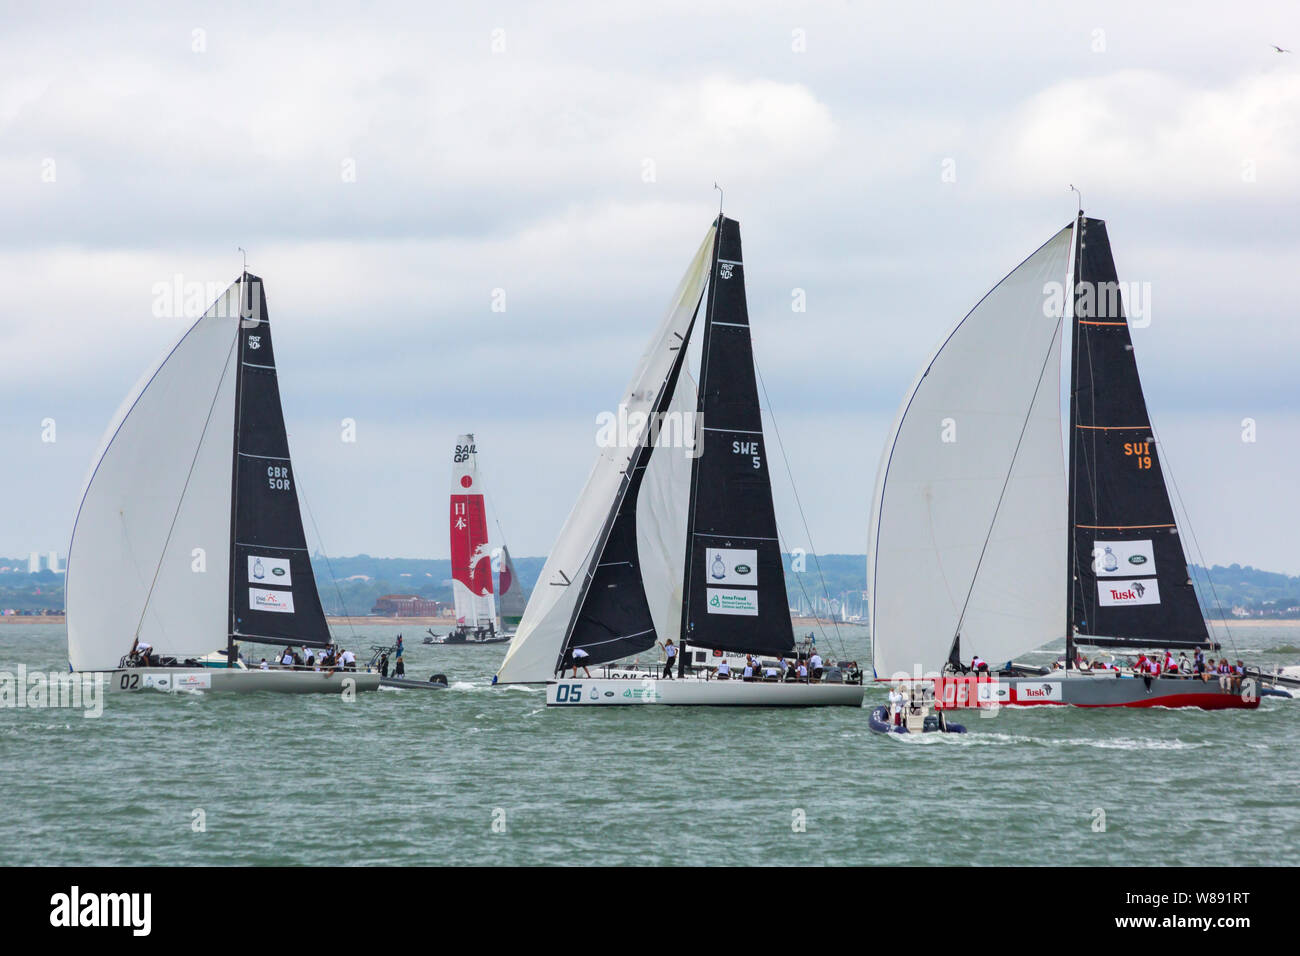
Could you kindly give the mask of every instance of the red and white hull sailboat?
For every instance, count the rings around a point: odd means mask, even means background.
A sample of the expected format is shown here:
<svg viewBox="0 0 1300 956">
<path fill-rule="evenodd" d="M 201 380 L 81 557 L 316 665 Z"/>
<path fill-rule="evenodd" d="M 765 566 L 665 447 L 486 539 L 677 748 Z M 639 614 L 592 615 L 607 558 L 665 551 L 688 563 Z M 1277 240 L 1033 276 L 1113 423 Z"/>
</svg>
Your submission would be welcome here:
<svg viewBox="0 0 1300 956">
<path fill-rule="evenodd" d="M 942 341 L 903 402 L 878 471 L 869 536 L 868 580 L 875 679 L 935 681 L 939 706 L 970 705 L 1073 705 L 1083 707 L 1189 707 L 1233 709 L 1258 707 L 1259 691 L 1248 674 L 1210 674 L 1219 644 L 1211 639 L 1194 590 L 1166 483 L 1160 448 L 1148 416 L 1106 225 L 1081 213 L 998 284 Z M 1206 672 L 1151 674 L 1115 662 L 1115 656 L 1167 651 L 1205 657 Z M 1015 657 L 1065 638 L 1065 667 L 1051 670 L 1014 666 Z M 1062 436 L 1061 368 L 1068 347 L 1068 414 Z M 990 672 L 963 690 L 975 657 L 988 662 Z M 1105 667 L 1083 660 L 1084 648 L 1109 658 Z"/>
</svg>

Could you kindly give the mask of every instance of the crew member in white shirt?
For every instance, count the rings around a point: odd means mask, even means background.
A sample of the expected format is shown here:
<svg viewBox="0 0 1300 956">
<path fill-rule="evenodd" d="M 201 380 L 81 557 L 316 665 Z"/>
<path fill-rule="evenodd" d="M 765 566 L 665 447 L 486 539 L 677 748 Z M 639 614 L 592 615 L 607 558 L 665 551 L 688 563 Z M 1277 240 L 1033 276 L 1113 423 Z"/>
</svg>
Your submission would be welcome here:
<svg viewBox="0 0 1300 956">
<path fill-rule="evenodd" d="M 720 680 L 726 680 L 730 679 L 730 669 L 727 661 L 724 657 L 719 663 L 716 669 L 716 677 Z"/>
<path fill-rule="evenodd" d="M 580 647 L 574 647 L 571 652 L 571 656 L 573 667 L 573 672 L 572 676 L 576 679 L 578 667 L 582 667 L 586 676 L 590 678 L 591 676 L 586 662 L 589 657 L 589 653 L 584 649 Z"/>
<path fill-rule="evenodd" d="M 661 679 L 671 679 L 673 670 L 677 659 L 678 649 L 674 644 L 670 637 L 666 642 L 659 642 L 665 651 L 666 657 L 666 661 Z"/>
<path fill-rule="evenodd" d="M 809 660 L 809 665 L 813 680 L 820 680 L 823 674 L 823 662 L 821 656 L 814 650 Z"/>
</svg>

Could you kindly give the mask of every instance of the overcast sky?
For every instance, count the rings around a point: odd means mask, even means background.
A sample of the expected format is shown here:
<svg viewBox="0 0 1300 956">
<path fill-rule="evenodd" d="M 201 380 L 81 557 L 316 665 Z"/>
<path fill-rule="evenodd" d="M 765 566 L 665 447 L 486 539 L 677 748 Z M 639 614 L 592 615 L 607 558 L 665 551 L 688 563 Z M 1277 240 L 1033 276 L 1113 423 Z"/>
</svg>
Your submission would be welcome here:
<svg viewBox="0 0 1300 956">
<path fill-rule="evenodd" d="M 229 283 L 240 271 L 239 245 L 265 281 L 295 468 L 328 553 L 445 557 L 449 459 L 456 434 L 471 430 L 512 552 L 545 555 L 592 465 L 597 415 L 615 406 L 644 345 L 717 208 L 716 179 L 742 229 L 755 352 L 818 551 L 862 552 L 878 455 L 904 392 L 942 335 L 1004 274 L 1069 220 L 1079 184 L 1088 214 L 1107 220 L 1121 280 L 1151 284 L 1151 325 L 1133 333 L 1149 406 L 1206 560 L 1300 573 L 1300 335 L 1294 286 L 1300 261 L 1300 57 L 1271 47 L 1300 48 L 1300 10 L 1295 3 L 1185 3 L 1163 12 L 1132 3 L 822 3 L 304 4 L 298 12 L 239 1 L 178 13 L 175 5 L 7 4 L 0 32 L 0 431 L 0 555 L 66 549 L 79 492 L 96 445 L 122 397 L 188 321 L 152 314 L 158 282 Z M 782 467 L 776 467 L 778 512 L 789 544 L 808 546 Z M 341 441 L 342 419 L 356 420 L 356 443 Z M 791 310 L 793 289 L 806 290 L 807 312 Z M 43 441 L 43 419 L 56 421 L 56 442 Z M 1244 418 L 1255 420 L 1256 441 L 1242 441 Z M 494 289 L 505 290 L 505 312 L 492 312 Z"/>
</svg>

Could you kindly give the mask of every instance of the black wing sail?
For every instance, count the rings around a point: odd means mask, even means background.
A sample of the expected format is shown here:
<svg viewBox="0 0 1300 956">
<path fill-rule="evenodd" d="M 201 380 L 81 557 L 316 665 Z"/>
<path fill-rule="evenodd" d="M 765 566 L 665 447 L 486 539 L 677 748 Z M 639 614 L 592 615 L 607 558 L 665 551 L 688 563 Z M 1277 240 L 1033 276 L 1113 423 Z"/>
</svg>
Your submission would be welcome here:
<svg viewBox="0 0 1300 956">
<path fill-rule="evenodd" d="M 1116 646 L 1133 645 L 1169 647 L 1210 645 L 1209 637 L 1190 577 L 1149 420 L 1106 228 L 1103 221 L 1080 217 L 1076 238 L 1074 346 L 1071 363 L 1070 444 L 1070 612 L 1076 642 Z"/>
<path fill-rule="evenodd" d="M 693 462 L 683 606 L 683 639 L 691 645 L 738 652 L 782 654 L 792 652 L 794 644 L 776 523 L 748 321 L 739 223 L 720 216 L 703 333 L 698 410 L 702 422 L 700 455 Z"/>
<path fill-rule="evenodd" d="M 663 636 L 657 636 L 639 565 L 637 538 L 637 502 L 644 477 L 655 447 L 658 430 L 647 426 L 643 431 L 639 445 L 630 456 L 614 506 L 606 520 L 599 560 L 594 562 L 584 583 L 558 670 L 572 648 L 582 648 L 590 655 L 583 663 L 591 665 L 612 661 L 648 650 Z M 659 421 L 671 401 L 685 360 L 690 332 L 688 327 L 687 338 L 678 344 L 678 353 L 657 399 L 650 422 Z M 664 449 L 669 453 L 681 454 L 680 450 Z"/>
<path fill-rule="evenodd" d="M 329 634 L 308 554 L 280 399 L 268 312 L 260 278 L 244 273 L 244 314 L 241 320 L 235 418 L 231 580 L 231 637 L 265 642 L 320 647 L 329 643 Z"/>
</svg>

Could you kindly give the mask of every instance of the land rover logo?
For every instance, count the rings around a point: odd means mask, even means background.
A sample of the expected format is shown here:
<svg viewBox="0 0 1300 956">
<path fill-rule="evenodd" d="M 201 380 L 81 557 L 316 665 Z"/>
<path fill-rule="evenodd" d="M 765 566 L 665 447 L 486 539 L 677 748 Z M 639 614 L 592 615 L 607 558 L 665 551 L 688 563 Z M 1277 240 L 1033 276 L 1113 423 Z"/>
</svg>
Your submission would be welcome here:
<svg viewBox="0 0 1300 956">
<path fill-rule="evenodd" d="M 1129 564 L 1138 565 L 1145 564 L 1147 560 L 1146 556 L 1142 554 L 1135 554 L 1128 557 Z"/>
<path fill-rule="evenodd" d="M 748 575 L 751 571 L 750 566 L 745 564 L 737 564 L 734 570 L 738 575 Z"/>
<path fill-rule="evenodd" d="M 611 691 L 605 691 L 604 694 L 605 697 L 613 697 L 615 696 L 615 692 Z"/>
<path fill-rule="evenodd" d="M 282 576 L 286 573 L 284 568 L 280 567 L 272 567 L 272 574 L 276 576 Z"/>
</svg>

